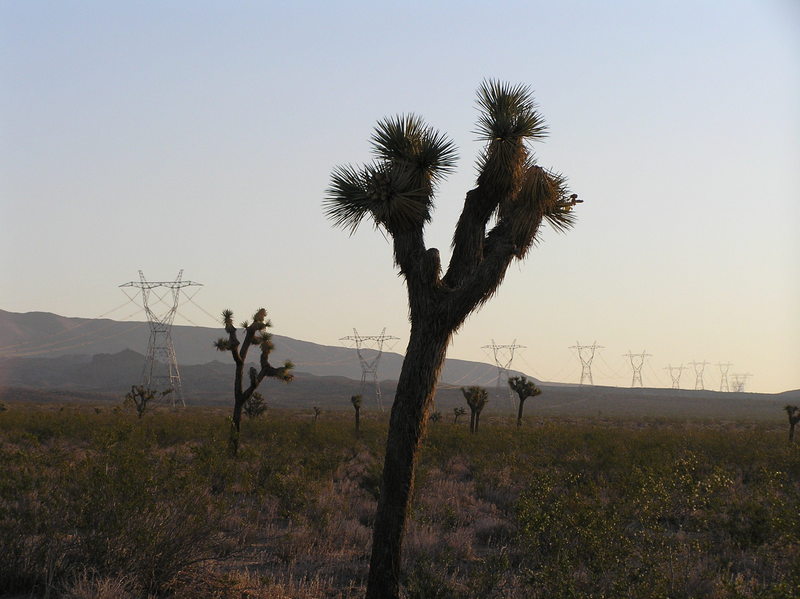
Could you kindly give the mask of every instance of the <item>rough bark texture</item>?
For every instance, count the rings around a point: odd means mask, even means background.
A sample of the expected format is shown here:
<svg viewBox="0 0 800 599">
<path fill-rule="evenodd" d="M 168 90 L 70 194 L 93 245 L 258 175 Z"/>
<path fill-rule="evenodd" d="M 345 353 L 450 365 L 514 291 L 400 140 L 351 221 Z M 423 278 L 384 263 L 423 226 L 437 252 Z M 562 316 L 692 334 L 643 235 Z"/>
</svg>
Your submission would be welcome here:
<svg viewBox="0 0 800 599">
<path fill-rule="evenodd" d="M 383 477 L 373 537 L 373 550 L 370 565 L 367 597 L 372 599 L 398 597 L 399 585 L 403 535 L 411 497 L 419 447 L 427 422 L 427 418 L 435 393 L 436 383 L 443 364 L 451 333 L 419 327 L 412 330 L 391 413 Z"/>
<path fill-rule="evenodd" d="M 524 399 L 520 398 L 518 404 L 517 427 L 521 427 L 522 423 L 523 410 L 524 404 Z"/>
</svg>

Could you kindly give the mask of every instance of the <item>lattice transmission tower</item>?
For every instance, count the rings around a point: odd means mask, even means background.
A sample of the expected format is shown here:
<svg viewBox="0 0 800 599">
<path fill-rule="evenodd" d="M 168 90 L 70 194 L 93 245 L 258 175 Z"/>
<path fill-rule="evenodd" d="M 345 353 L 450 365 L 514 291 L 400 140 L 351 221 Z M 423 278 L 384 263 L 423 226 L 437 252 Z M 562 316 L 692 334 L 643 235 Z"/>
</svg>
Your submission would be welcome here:
<svg viewBox="0 0 800 599">
<path fill-rule="evenodd" d="M 710 363 L 705 361 L 701 362 L 693 361 L 688 364 L 693 367 L 695 374 L 695 390 L 704 390 L 704 367 Z"/>
<path fill-rule="evenodd" d="M 718 367 L 720 368 L 720 375 L 721 375 L 719 392 L 729 392 L 730 388 L 728 380 L 728 373 L 730 366 L 733 364 L 729 362 L 727 363 L 718 363 Z"/>
<path fill-rule="evenodd" d="M 132 288 L 140 291 L 143 307 L 146 313 L 150 332 L 146 357 L 142 375 L 142 384 L 145 388 L 160 391 L 172 389 L 170 396 L 173 407 L 178 404 L 185 407 L 180 373 L 171 335 L 171 329 L 179 303 L 180 293 L 183 288 L 203 285 L 195 282 L 182 280 L 183 270 L 181 269 L 174 281 L 147 281 L 142 271 L 138 270 L 140 281 L 132 281 L 119 286 L 132 301 L 137 293 L 132 297 L 124 288 Z M 158 304 L 163 304 L 163 308 L 159 309 Z"/>
<path fill-rule="evenodd" d="M 498 345 L 493 338 L 490 345 L 482 346 L 483 350 L 492 350 L 493 358 L 498 369 L 497 386 L 497 394 L 500 396 L 503 378 L 505 376 L 507 394 L 509 399 L 509 405 L 513 407 L 513 391 L 508 385 L 509 373 L 514 357 L 516 349 L 524 349 L 526 346 L 516 344 L 516 339 L 513 340 L 511 344 L 505 345 Z"/>
<path fill-rule="evenodd" d="M 639 386 L 643 388 L 642 374 L 641 373 L 646 357 L 652 357 L 652 355 L 648 354 L 644 351 L 638 354 L 635 354 L 630 351 L 622 356 L 629 358 L 633 372 L 631 387 L 635 387 L 638 381 Z"/>
<path fill-rule="evenodd" d="M 575 349 L 581 362 L 581 376 L 580 383 L 582 386 L 586 380 L 589 385 L 593 385 L 593 381 L 591 368 L 596 350 L 604 348 L 595 342 L 591 345 L 582 345 L 578 341 L 575 346 L 572 346 L 568 349 Z"/>
<path fill-rule="evenodd" d="M 754 375 L 748 373 L 736 373 L 731 375 L 733 380 L 733 391 L 738 392 L 744 392 L 747 380 Z"/>
<path fill-rule="evenodd" d="M 686 368 L 682 363 L 680 366 L 673 367 L 671 364 L 664 368 L 664 369 L 669 371 L 670 376 L 672 383 L 672 389 L 680 389 L 680 380 L 682 373 Z"/>
<path fill-rule="evenodd" d="M 360 394 L 364 392 L 368 375 L 371 375 L 374 386 L 376 402 L 380 410 L 383 411 L 382 398 L 378 375 L 378 368 L 384 347 L 387 342 L 399 340 L 398 337 L 390 336 L 385 334 L 385 327 L 382 331 L 380 335 L 370 336 L 364 336 L 359 334 L 354 327 L 353 335 L 341 338 L 340 341 L 348 342 L 355 348 L 361 365 L 362 373 L 360 387 Z M 372 358 L 365 356 L 365 350 L 371 350 L 377 353 Z"/>
</svg>

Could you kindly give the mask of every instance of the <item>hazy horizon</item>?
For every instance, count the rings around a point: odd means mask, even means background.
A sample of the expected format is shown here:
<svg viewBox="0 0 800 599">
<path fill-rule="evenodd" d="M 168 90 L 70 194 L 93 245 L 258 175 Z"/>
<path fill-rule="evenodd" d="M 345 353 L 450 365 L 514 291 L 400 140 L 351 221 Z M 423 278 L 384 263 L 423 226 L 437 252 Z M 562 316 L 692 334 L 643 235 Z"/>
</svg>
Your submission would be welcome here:
<svg viewBox="0 0 800 599">
<path fill-rule="evenodd" d="M 183 303 L 176 324 L 218 325 L 211 317 L 229 306 L 242 321 L 263 305 L 269 310 L 276 334 L 333 346 L 355 329 L 367 336 L 385 332 L 400 338 L 392 350 L 403 354 L 408 337 L 406 295 L 384 236 L 366 224 L 350 237 L 323 218 L 322 203 L 333 167 L 369 160 L 369 137 L 377 119 L 411 111 L 454 139 L 461 152 L 456 171 L 441 187 L 426 242 L 448 260 L 450 236 L 475 172 L 475 90 L 485 77 L 530 85 L 549 128 L 549 138 L 534 147 L 541 165 L 563 172 L 582 199 L 575 229 L 563 236 L 546 228 L 527 260 L 512 266 L 498 294 L 457 333 L 447 357 L 492 362 L 484 347 L 490 343 L 523 345 L 512 366 L 544 380 L 578 383 L 581 365 L 571 346 L 596 342 L 606 348 L 594 359 L 594 383 L 629 387 L 632 374 L 626 352 L 653 354 L 643 369 L 644 386 L 671 386 L 666 366 L 707 361 L 706 389 L 719 383 L 718 363 L 732 363 L 728 374 L 752 373 L 745 390 L 772 393 L 800 388 L 800 169 L 800 5 L 789 0 L 589 3 L 575 0 L 562 3 L 409 3 L 389 6 L 358 2 L 281 4 L 200 2 L 159 5 L 9 1 L 0 5 L 0 78 L 6 91 L 0 98 L 0 249 L 5 283 L 0 291 L 0 308 L 14 312 L 47 311 L 70 317 L 144 320 L 117 287 L 143 271 L 148 280 L 172 280 L 178 272 L 204 285 L 194 301 Z M 693 373 L 685 371 L 681 387 L 692 388 Z"/>
</svg>

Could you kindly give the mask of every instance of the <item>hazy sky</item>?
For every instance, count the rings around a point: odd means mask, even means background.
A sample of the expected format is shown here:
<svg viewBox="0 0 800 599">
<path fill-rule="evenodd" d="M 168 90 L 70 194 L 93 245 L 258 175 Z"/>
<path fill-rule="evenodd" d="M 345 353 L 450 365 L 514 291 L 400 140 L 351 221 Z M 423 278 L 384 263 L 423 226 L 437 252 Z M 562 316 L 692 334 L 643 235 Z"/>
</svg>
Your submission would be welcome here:
<svg viewBox="0 0 800 599">
<path fill-rule="evenodd" d="M 51 2 L 7 0 L 0 3 L 0 308 L 18 312 L 41 310 L 72 316 L 141 319 L 117 287 L 143 271 L 150 280 L 171 279 L 183 267 L 187 279 L 205 283 L 195 302 L 211 314 L 230 306 L 242 320 L 263 304 L 270 310 L 276 333 L 331 345 L 356 328 L 364 335 L 385 331 L 400 338 L 394 349 L 403 352 L 408 335 L 405 289 L 392 264 L 390 243 L 367 224 L 351 237 L 326 222 L 321 206 L 334 165 L 368 160 L 371 128 L 383 116 L 413 111 L 453 138 L 461 150 L 458 169 L 441 188 L 427 242 L 448 258 L 451 233 L 475 173 L 475 90 L 485 77 L 531 85 L 551 135 L 535 149 L 541 164 L 566 173 L 583 200 L 576 229 L 564 236 L 545 229 L 539 246 L 524 263 L 514 263 L 497 297 L 470 319 L 456 337 L 448 356 L 485 361 L 488 342 L 525 344 L 512 366 L 541 378 L 577 383 L 581 365 L 569 346 L 597 342 L 605 347 L 593 362 L 595 383 L 630 385 L 627 351 L 652 353 L 643 371 L 645 386 L 670 386 L 665 366 L 706 360 L 705 386 L 719 387 L 719 362 L 731 362 L 730 373 L 752 373 L 747 390 L 774 392 L 800 387 L 800 4 L 794 0 L 487 2 Z M 202 310 L 186 302 L 176 322 L 215 325 Z M 694 387 L 694 374 L 683 372 L 682 387 Z"/>
</svg>

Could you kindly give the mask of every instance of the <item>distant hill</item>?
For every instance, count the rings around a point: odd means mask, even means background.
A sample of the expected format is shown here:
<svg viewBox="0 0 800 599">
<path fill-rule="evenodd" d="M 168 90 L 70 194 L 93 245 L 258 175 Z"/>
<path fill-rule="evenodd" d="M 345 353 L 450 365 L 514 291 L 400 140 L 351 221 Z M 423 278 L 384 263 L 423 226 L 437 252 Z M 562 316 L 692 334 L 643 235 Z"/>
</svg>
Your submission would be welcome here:
<svg viewBox="0 0 800 599">
<path fill-rule="evenodd" d="M 91 356 L 99 354 L 116 354 L 124 350 L 132 350 L 141 354 L 146 354 L 149 335 L 147 322 L 122 322 L 106 319 L 69 318 L 46 312 L 17 313 L 0 310 L 0 359 L 29 358 L 49 358 L 71 356 L 77 362 L 89 360 Z M 303 341 L 274 334 L 276 348 L 273 354 L 273 363 L 279 363 L 287 359 L 292 360 L 299 370 L 318 376 L 339 376 L 360 380 L 361 369 L 355 350 Z M 213 349 L 212 343 L 224 333 L 223 328 L 173 326 L 172 337 L 179 364 L 186 366 L 205 364 L 226 358 Z M 497 372 L 495 365 L 447 358 L 441 380 L 452 384 L 485 386 L 496 384 Z M 394 352 L 384 352 L 381 358 L 379 373 L 380 379 L 395 380 L 399 377 L 403 356 Z M 373 357 L 376 353 L 366 349 L 365 356 Z"/>
<path fill-rule="evenodd" d="M 147 324 L 85 319 L 66 318 L 47 313 L 18 314 L 0 311 L 0 399 L 10 401 L 64 401 L 119 402 L 132 385 L 140 380 L 148 334 Z M 663 389 L 633 389 L 540 383 L 544 394 L 525 403 L 525 413 L 531 416 L 669 418 L 707 418 L 713 420 L 770 420 L 782 427 L 785 416 L 782 407 L 788 403 L 800 404 L 800 389 L 778 394 L 735 393 Z M 359 393 L 361 370 L 354 351 L 276 336 L 275 363 L 289 358 L 296 363 L 296 378 L 290 385 L 267 379 L 260 387 L 272 407 L 351 409 L 350 396 Z M 189 405 L 230 405 L 233 367 L 230 357 L 214 351 L 210 342 L 221 334 L 219 329 L 200 327 L 175 327 L 174 335 L 186 400 Z M 506 392 L 495 389 L 497 369 L 488 364 L 449 359 L 436 396 L 436 408 L 452 419 L 453 407 L 465 405 L 459 386 L 476 384 L 488 387 L 491 393 L 487 414 L 512 415 L 516 405 Z M 383 405 L 387 411 L 393 398 L 403 356 L 386 352 L 381 363 Z M 371 384 L 364 392 L 365 410 L 378 408 Z"/>
</svg>

